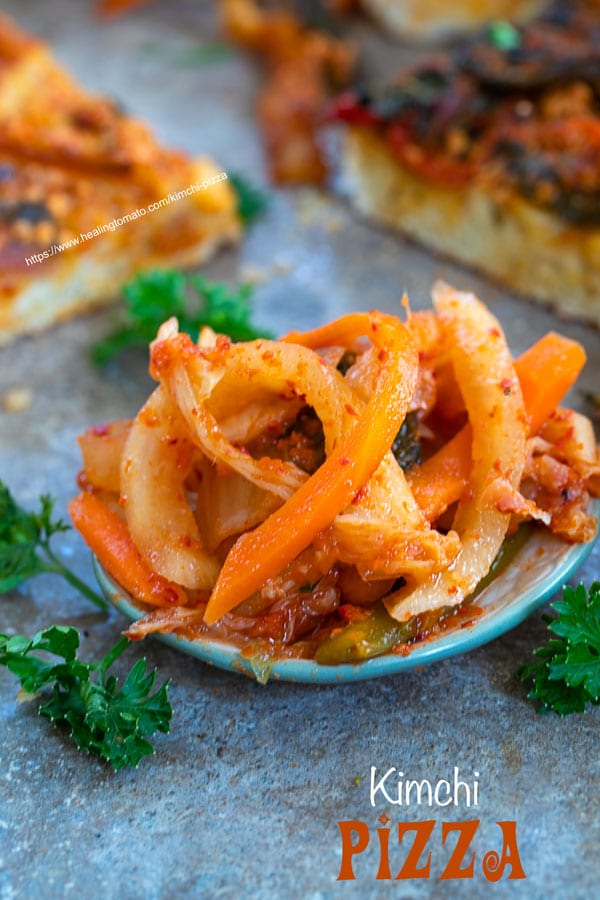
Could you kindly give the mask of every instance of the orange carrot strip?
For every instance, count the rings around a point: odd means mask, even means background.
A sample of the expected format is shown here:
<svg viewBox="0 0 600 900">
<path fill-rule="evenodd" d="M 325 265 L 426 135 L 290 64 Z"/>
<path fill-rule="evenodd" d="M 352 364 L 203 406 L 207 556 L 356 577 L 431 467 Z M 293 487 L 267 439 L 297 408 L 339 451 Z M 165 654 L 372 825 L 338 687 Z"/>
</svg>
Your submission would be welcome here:
<svg viewBox="0 0 600 900">
<path fill-rule="evenodd" d="M 575 382 L 586 360 L 585 351 L 579 343 L 551 331 L 538 341 L 515 361 L 515 367 L 521 386 L 528 419 L 528 434 L 533 436 L 558 405 L 568 390 Z M 468 485 L 471 469 L 471 429 L 468 425 L 421 466 L 413 468 L 407 475 L 412 492 L 418 504 L 429 521 L 434 521 L 453 503 L 458 500 Z"/>
<path fill-rule="evenodd" d="M 152 606 L 186 605 L 187 599 L 184 591 L 177 585 L 168 581 L 153 571 L 141 557 L 130 536 L 125 522 L 94 494 L 84 492 L 72 499 L 68 507 L 73 523 L 101 564 L 119 584 L 134 598 Z"/>
<path fill-rule="evenodd" d="M 307 346 L 321 346 L 332 333 L 343 345 L 366 334 L 378 350 L 381 364 L 375 389 L 352 430 L 344 436 L 319 469 L 274 513 L 255 529 L 239 537 L 226 559 L 206 609 L 205 622 L 210 625 L 239 604 L 263 585 L 266 580 L 276 575 L 315 539 L 354 498 L 358 490 L 367 482 L 389 449 L 406 413 L 416 385 L 418 358 L 414 343 L 408 331 L 397 318 L 373 312 L 351 314 L 324 328 L 303 334 L 288 336 L 287 340 Z"/>
<path fill-rule="evenodd" d="M 522 354 L 515 362 L 515 367 L 521 386 L 529 421 L 529 435 L 534 435 L 558 405 L 577 379 L 586 361 L 585 349 L 575 341 L 551 331 Z"/>
</svg>

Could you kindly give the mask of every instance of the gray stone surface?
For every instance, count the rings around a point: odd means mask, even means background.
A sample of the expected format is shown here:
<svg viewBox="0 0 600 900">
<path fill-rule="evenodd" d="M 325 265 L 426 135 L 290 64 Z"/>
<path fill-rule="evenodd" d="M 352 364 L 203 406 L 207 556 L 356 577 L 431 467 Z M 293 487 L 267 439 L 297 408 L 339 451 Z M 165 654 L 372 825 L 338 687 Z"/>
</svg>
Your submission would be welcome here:
<svg viewBox="0 0 600 900">
<path fill-rule="evenodd" d="M 345 686 L 315 687 L 279 683 L 261 687 L 239 676 L 215 670 L 152 641 L 131 648 L 120 669 L 142 654 L 172 681 L 171 695 L 175 711 L 171 733 L 156 740 L 156 754 L 135 770 L 115 774 L 99 761 L 79 755 L 68 740 L 37 717 L 31 705 L 16 705 L 14 678 L 0 671 L 0 899 L 16 898 L 329 897 L 467 898 L 488 896 L 572 900 L 595 897 L 600 876 L 598 802 L 598 710 L 565 719 L 537 716 L 510 674 L 544 638 L 545 628 L 538 615 L 482 649 L 407 675 Z M 348 309 L 395 308 L 404 289 L 419 307 L 436 276 L 477 291 L 498 310 L 516 352 L 547 330 L 558 327 L 584 343 L 589 355 L 584 386 L 600 391 L 600 334 L 584 326 L 558 322 L 550 312 L 512 297 L 471 274 L 358 221 L 343 205 L 310 191 L 275 195 L 269 213 L 239 250 L 222 255 L 209 274 L 234 279 L 252 266 L 267 276 L 256 292 L 257 317 L 276 330 L 311 325 Z M 254 75 L 241 55 L 188 69 L 176 62 L 181 51 L 215 35 L 211 4 L 158 2 L 118 23 L 98 25 L 80 0 L 2 0 L 2 8 L 45 37 L 88 87 L 119 95 L 130 110 L 149 119 L 165 141 L 215 154 L 224 168 L 262 175 L 261 149 L 251 122 Z M 20 415 L 0 412 L 0 472 L 23 504 L 32 506 L 40 492 L 52 491 L 64 513 L 79 465 L 75 436 L 85 425 L 133 413 L 149 389 L 143 356 L 129 358 L 99 375 L 88 363 L 88 345 L 110 327 L 110 312 L 82 319 L 0 351 L 0 392 L 21 385 L 33 391 L 33 405 Z M 1 601 L 0 629 L 28 633 L 54 622 L 73 624 L 83 632 L 83 655 L 94 658 L 111 645 L 125 621 L 114 611 L 105 619 L 70 589 L 45 576 Z M 456 765 L 467 782 L 479 771 L 478 808 L 401 808 L 368 799 L 370 766 L 382 772 L 393 766 L 416 780 L 449 778 Z M 392 819 L 390 858 L 394 877 L 406 853 L 396 842 L 394 822 L 433 819 L 431 878 L 398 882 L 377 881 L 377 818 L 385 810 Z M 441 840 L 441 822 L 475 818 L 481 821 L 474 843 L 475 877 L 459 881 L 439 881 L 448 853 Z M 486 850 L 500 848 L 498 820 L 515 821 L 526 880 L 488 885 L 480 868 Z M 371 846 L 355 863 L 356 882 L 336 882 L 341 854 L 338 820 L 362 819 L 371 829 Z M 61 542 L 61 552 L 85 578 L 93 579 L 88 554 L 72 533 Z M 600 553 L 597 547 L 579 576 L 588 582 L 599 575 Z M 389 58 L 389 45 L 373 41 L 370 59 Z"/>
</svg>

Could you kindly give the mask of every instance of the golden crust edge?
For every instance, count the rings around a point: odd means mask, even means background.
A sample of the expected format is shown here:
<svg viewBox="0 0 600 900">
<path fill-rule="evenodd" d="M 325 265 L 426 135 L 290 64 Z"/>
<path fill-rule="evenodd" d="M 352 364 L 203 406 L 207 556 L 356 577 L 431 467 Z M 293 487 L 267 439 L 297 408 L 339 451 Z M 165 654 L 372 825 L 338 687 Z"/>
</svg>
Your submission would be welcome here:
<svg viewBox="0 0 600 900">
<path fill-rule="evenodd" d="M 445 255 L 494 279 L 516 292 L 549 305 L 565 317 L 577 317 L 600 325 L 600 228 L 575 228 L 549 212 L 537 208 L 514 193 L 507 194 L 477 180 L 459 188 L 438 186 L 413 175 L 394 157 L 382 138 L 366 129 L 355 127 L 345 133 L 342 165 L 344 186 L 358 210 L 368 217 L 399 231 L 430 249 Z"/>
<path fill-rule="evenodd" d="M 239 224 L 234 219 L 223 223 L 219 231 L 204 236 L 200 241 L 176 251 L 137 255 L 127 246 L 116 247 L 113 241 L 100 238 L 84 252 L 78 252 L 75 260 L 68 258 L 69 250 L 65 250 L 65 260 L 58 260 L 48 275 L 34 278 L 10 300 L 0 300 L 0 347 L 5 346 L 21 337 L 40 333 L 66 320 L 115 303 L 125 282 L 141 272 L 156 268 L 192 268 L 208 262 L 224 245 L 235 243 L 239 236 Z"/>
</svg>

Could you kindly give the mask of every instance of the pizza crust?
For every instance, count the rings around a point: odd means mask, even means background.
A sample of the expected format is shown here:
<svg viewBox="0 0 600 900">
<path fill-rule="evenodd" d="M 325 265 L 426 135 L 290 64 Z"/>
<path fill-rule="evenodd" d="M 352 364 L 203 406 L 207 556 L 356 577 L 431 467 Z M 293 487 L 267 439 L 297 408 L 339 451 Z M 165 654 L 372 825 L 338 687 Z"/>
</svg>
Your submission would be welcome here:
<svg viewBox="0 0 600 900">
<path fill-rule="evenodd" d="M 564 315 L 580 317 L 600 325 L 600 228 L 576 228 L 488 180 L 479 179 L 459 188 L 445 187 L 427 182 L 408 171 L 393 155 L 379 136 L 365 129 L 353 127 L 346 132 L 343 158 L 344 184 L 358 209 L 368 217 L 395 228 L 429 248 L 447 255 L 496 279 L 511 289 L 548 304 Z"/>
<path fill-rule="evenodd" d="M 43 43 L 21 31 L 9 18 L 0 15 L 0 346 L 23 334 L 38 331 L 70 316 L 116 300 L 123 283 L 142 270 L 161 267 L 197 265 L 207 260 L 221 245 L 237 240 L 241 231 L 235 194 L 224 173 L 208 158 L 192 159 L 185 154 L 161 147 L 149 129 L 140 121 L 122 114 L 112 101 L 86 93 L 56 61 Z"/>
<path fill-rule="evenodd" d="M 451 3 L 446 0 L 362 0 L 364 8 L 391 34 L 399 38 L 415 38 L 421 40 L 439 40 L 456 33 L 476 29 L 487 22 L 497 19 L 509 19 L 519 22 L 525 21 L 538 13 L 545 5 L 544 0 L 484 0 L 455 0 Z"/>
</svg>

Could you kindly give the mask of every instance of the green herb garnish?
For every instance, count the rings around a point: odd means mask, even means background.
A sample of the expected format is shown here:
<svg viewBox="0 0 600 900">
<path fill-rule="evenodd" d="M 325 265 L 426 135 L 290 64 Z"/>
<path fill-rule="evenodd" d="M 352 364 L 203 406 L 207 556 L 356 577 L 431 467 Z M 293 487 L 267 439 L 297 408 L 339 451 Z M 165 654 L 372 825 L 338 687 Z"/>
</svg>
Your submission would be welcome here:
<svg viewBox="0 0 600 900">
<path fill-rule="evenodd" d="M 108 670 L 130 643 L 124 637 L 97 663 L 87 663 L 78 658 L 79 634 L 75 628 L 60 626 L 52 626 L 32 637 L 0 635 L 0 664 L 5 666 L 18 678 L 25 693 L 35 695 L 47 689 L 51 691 L 50 695 L 39 707 L 39 714 L 68 729 L 78 748 L 107 760 L 117 770 L 125 766 L 137 766 L 143 757 L 155 752 L 147 738 L 159 731 L 165 733 L 169 731 L 172 712 L 167 693 L 168 682 L 152 693 L 156 678 L 156 669 L 146 673 L 146 661 L 142 658 L 134 664 L 121 686 L 115 676 L 106 674 Z M 48 659 L 48 655 L 60 658 L 58 662 Z"/>
<path fill-rule="evenodd" d="M 237 195 L 237 212 L 240 218 L 246 227 L 250 226 L 255 220 L 266 211 L 269 203 L 269 198 L 266 192 L 255 186 L 244 176 L 238 173 L 230 173 L 227 179 Z"/>
<path fill-rule="evenodd" d="M 141 44 L 139 48 L 139 53 L 142 58 L 150 60 L 161 59 L 168 64 L 179 67 L 187 67 L 209 65 L 227 60 L 232 54 L 232 48 L 224 42 L 215 40 L 204 43 L 181 48 L 169 47 L 158 41 L 148 41 Z"/>
<path fill-rule="evenodd" d="M 536 661 L 521 667 L 515 672 L 515 677 L 522 681 L 530 681 L 533 685 L 527 696 L 541 703 L 540 711 L 552 710 L 561 715 L 577 712 L 583 712 L 588 704 L 600 705 L 600 582 L 596 581 L 591 586 L 588 593 L 582 583 L 576 588 L 564 586 L 562 600 L 551 604 L 558 616 L 543 616 L 549 629 L 556 636 L 535 651 Z"/>
<path fill-rule="evenodd" d="M 505 20 L 497 20 L 488 25 L 487 34 L 490 41 L 497 49 L 507 52 L 518 48 L 521 44 L 521 33 L 511 23 Z"/>
<path fill-rule="evenodd" d="M 18 506 L 4 483 L 0 479 L 0 594 L 4 594 L 12 590 L 31 577 L 44 573 L 53 573 L 61 576 L 97 606 L 104 610 L 108 609 L 108 604 L 102 597 L 92 590 L 61 562 L 50 547 L 50 540 L 54 534 L 69 531 L 70 527 L 62 520 L 53 518 L 54 500 L 47 495 L 40 497 L 40 511 L 33 513 L 25 510 Z"/>
<path fill-rule="evenodd" d="M 124 301 L 118 328 L 92 347 L 92 359 L 99 366 L 105 365 L 123 350 L 133 347 L 146 347 L 156 336 L 159 326 L 171 316 L 177 316 L 180 330 L 191 335 L 195 341 L 202 326 L 209 326 L 219 333 L 226 334 L 234 341 L 243 341 L 269 335 L 253 326 L 250 320 L 251 307 L 249 302 L 252 290 L 251 285 L 243 284 L 235 288 L 220 283 L 208 281 L 198 274 L 188 274 L 175 270 L 156 270 L 138 275 L 123 288 Z"/>
<path fill-rule="evenodd" d="M 227 44 L 221 41 L 211 41 L 181 50 L 173 59 L 174 64 L 181 67 L 188 67 L 208 65 L 224 62 L 232 56 L 232 48 Z"/>
</svg>

